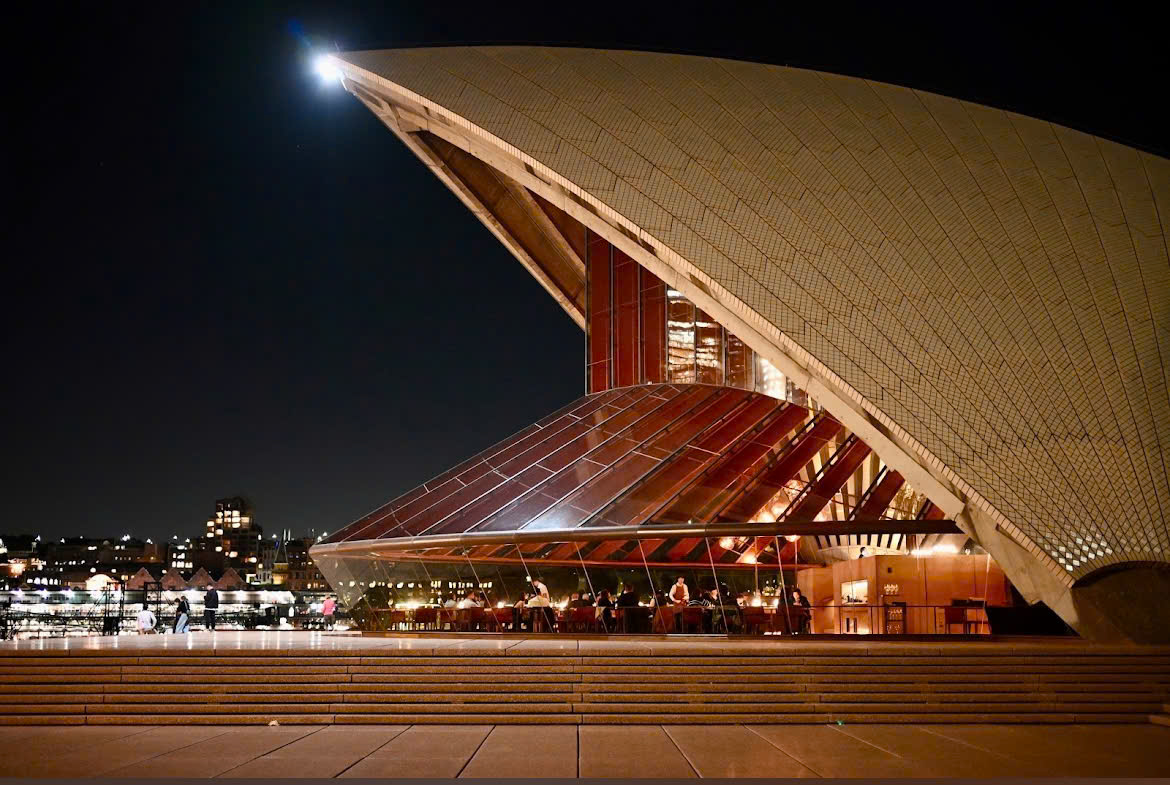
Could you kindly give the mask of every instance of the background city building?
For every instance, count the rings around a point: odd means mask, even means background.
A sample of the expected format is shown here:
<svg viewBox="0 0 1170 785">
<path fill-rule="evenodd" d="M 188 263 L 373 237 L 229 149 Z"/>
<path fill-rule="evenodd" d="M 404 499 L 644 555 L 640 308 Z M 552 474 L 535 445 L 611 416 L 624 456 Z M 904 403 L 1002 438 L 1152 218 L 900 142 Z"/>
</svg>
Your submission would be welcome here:
<svg viewBox="0 0 1170 785">
<path fill-rule="evenodd" d="M 166 543 L 139 539 L 127 534 L 111 537 L 73 537 L 48 540 L 36 535 L 0 535 L 0 615 L 5 633 L 15 636 L 46 636 L 100 632 L 120 614 L 127 632 L 134 626 L 126 608 L 148 601 L 162 619 L 171 619 L 179 595 L 185 593 L 193 608 L 201 605 L 203 592 L 212 585 L 222 592 L 222 618 L 225 628 L 255 625 L 300 624 L 312 616 L 329 587 L 308 556 L 308 549 L 318 538 L 296 536 L 287 528 L 265 539 L 251 504 L 241 496 L 216 500 L 214 513 L 192 537 L 176 534 Z"/>
</svg>

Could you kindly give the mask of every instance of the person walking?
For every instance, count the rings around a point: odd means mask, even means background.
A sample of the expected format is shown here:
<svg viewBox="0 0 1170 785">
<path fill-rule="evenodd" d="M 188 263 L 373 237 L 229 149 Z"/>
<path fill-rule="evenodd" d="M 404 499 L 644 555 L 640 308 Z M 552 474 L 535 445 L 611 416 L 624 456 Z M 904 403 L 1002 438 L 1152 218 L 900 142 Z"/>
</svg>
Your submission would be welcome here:
<svg viewBox="0 0 1170 785">
<path fill-rule="evenodd" d="M 189 627 L 190 607 L 185 597 L 180 596 L 176 609 L 176 619 L 174 627 L 174 633 L 180 634 L 189 632 Z"/>
<path fill-rule="evenodd" d="M 333 630 L 334 620 L 334 615 L 336 607 L 336 600 L 330 595 L 325 598 L 322 605 L 323 622 L 325 629 Z"/>
<path fill-rule="evenodd" d="M 219 603 L 219 598 L 218 593 L 214 585 L 210 585 L 207 590 L 204 597 L 204 617 L 205 629 L 214 631 L 216 623 L 216 613 Z"/>
</svg>

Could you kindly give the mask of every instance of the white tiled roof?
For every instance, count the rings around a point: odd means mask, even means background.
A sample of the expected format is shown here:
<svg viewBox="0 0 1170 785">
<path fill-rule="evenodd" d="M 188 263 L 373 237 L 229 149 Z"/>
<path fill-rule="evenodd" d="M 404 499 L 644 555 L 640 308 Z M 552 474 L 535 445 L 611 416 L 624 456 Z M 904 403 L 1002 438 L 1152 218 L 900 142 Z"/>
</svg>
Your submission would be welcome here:
<svg viewBox="0 0 1170 785">
<path fill-rule="evenodd" d="M 411 92 L 520 151 L 608 207 L 711 278 L 744 308 L 774 326 L 944 464 L 962 485 L 1001 514 L 1075 577 L 1108 563 L 1170 557 L 1170 487 L 1165 452 L 1170 443 L 1170 271 L 1165 228 L 1170 220 L 1170 160 L 1036 119 L 910 89 L 806 70 L 707 58 L 633 52 L 521 47 L 475 47 L 347 53 L 340 59 Z"/>
</svg>

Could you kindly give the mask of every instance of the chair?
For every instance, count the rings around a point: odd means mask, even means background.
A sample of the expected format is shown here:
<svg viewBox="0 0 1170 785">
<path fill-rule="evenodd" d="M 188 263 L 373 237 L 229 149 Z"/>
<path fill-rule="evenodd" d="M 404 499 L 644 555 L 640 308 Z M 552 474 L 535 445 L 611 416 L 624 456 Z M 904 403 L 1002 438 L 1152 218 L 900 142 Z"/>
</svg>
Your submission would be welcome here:
<svg viewBox="0 0 1170 785">
<path fill-rule="evenodd" d="M 973 630 L 978 623 L 970 619 L 968 613 L 969 608 L 960 606 L 944 607 L 944 623 L 947 634 L 951 634 L 951 627 L 958 625 L 962 627 L 962 634 L 973 634 Z"/>
<path fill-rule="evenodd" d="M 674 608 L 663 606 L 655 609 L 652 621 L 652 632 L 659 634 L 666 634 L 674 631 Z"/>
<path fill-rule="evenodd" d="M 565 621 L 566 631 L 571 631 L 588 632 L 595 631 L 597 627 L 597 616 L 594 608 L 590 607 L 574 607 L 566 609 L 565 616 Z"/>
<path fill-rule="evenodd" d="M 649 609 L 638 606 L 627 606 L 615 609 L 615 617 L 618 631 L 624 634 L 641 634 L 647 630 L 649 619 Z"/>
<path fill-rule="evenodd" d="M 419 608 L 414 610 L 413 619 L 413 625 L 415 629 L 428 629 L 437 623 L 437 609 L 431 608 Z"/>
<path fill-rule="evenodd" d="M 514 609 L 510 607 L 505 608 L 499 608 L 493 609 L 487 618 L 495 625 L 497 632 L 504 632 L 506 628 L 510 627 L 514 624 L 515 618 Z"/>
<path fill-rule="evenodd" d="M 688 632 L 694 629 L 702 631 L 705 619 L 705 609 L 697 606 L 689 606 L 682 608 L 682 627 L 684 632 Z"/>
<path fill-rule="evenodd" d="M 531 616 L 532 633 L 539 633 L 551 632 L 554 630 L 555 618 L 551 607 L 541 606 L 537 606 L 529 609 Z"/>
<path fill-rule="evenodd" d="M 465 608 L 456 611 L 456 619 L 455 628 L 459 631 L 473 631 L 481 628 L 486 617 L 486 614 L 483 608 Z"/>
<path fill-rule="evenodd" d="M 742 609 L 744 627 L 744 631 L 748 634 L 762 634 L 768 626 L 768 615 L 765 609 L 761 607 L 747 607 Z"/>
<path fill-rule="evenodd" d="M 457 609 L 451 608 L 442 608 L 438 610 L 438 626 L 440 630 L 445 630 L 449 624 L 452 630 L 455 630 L 457 626 Z"/>
</svg>

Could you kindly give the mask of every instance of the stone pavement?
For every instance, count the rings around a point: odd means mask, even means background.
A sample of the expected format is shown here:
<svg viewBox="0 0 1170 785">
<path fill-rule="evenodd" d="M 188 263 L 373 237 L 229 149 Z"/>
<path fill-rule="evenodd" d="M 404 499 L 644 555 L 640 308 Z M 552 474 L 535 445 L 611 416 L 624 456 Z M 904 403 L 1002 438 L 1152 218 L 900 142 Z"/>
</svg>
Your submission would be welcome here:
<svg viewBox="0 0 1170 785">
<path fill-rule="evenodd" d="M 0 642 L 0 656 L 21 656 L 38 653 L 143 655 L 153 653 L 232 652 L 285 653 L 308 656 L 314 653 L 388 654 L 477 653 L 590 655 L 611 654 L 642 656 L 661 654 L 712 654 L 791 653 L 807 649 L 838 653 L 947 654 L 966 655 L 1014 652 L 1024 654 L 1066 653 L 1170 655 L 1170 646 L 1137 646 L 1126 644 L 1093 644 L 1074 637 L 1026 637 L 994 638 L 988 636 L 895 640 L 880 640 L 864 635 L 846 635 L 811 638 L 806 636 L 733 637 L 705 636 L 604 636 L 423 633 L 369 634 L 295 631 L 224 631 L 182 634 L 59 637 Z"/>
<path fill-rule="evenodd" d="M 366 777 L 942 777 L 1055 776 L 1170 777 L 1170 729 L 1151 725 L 867 725 L 573 726 L 559 727 L 418 725 L 414 726 L 172 727 L 0 727 L 0 777 Z"/>
</svg>

